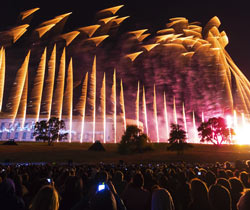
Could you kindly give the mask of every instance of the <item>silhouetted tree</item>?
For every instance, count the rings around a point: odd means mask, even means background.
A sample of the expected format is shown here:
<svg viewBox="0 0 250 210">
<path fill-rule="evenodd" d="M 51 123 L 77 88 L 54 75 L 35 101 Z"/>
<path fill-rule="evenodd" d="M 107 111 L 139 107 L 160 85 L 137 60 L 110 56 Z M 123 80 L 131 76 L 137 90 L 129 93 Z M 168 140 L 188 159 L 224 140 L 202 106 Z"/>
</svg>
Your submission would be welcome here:
<svg viewBox="0 0 250 210">
<path fill-rule="evenodd" d="M 192 145 L 188 144 L 186 141 L 187 138 L 186 131 L 182 129 L 180 125 L 176 124 L 172 123 L 174 124 L 171 124 L 170 138 L 168 140 L 170 144 L 170 147 L 169 145 L 168 150 L 175 151 L 179 154 L 183 153 L 184 150 L 192 147 Z"/>
<path fill-rule="evenodd" d="M 48 141 L 48 145 L 52 145 L 52 144 L 55 140 L 59 140 L 60 141 L 67 138 L 68 133 L 65 132 L 65 123 L 63 120 L 59 120 L 59 118 L 53 117 L 48 120 L 49 121 L 43 120 L 39 122 L 36 122 L 34 129 L 34 136 L 36 136 L 36 141 L 40 141 L 41 140 L 45 142 L 46 141 Z"/>
<path fill-rule="evenodd" d="M 199 136 L 201 137 L 200 141 L 203 142 L 210 142 L 217 145 L 221 145 L 223 143 L 227 142 L 231 142 L 231 137 L 236 134 L 232 128 L 228 128 L 226 122 L 224 118 L 218 117 L 219 118 L 214 117 L 212 118 L 211 118 L 206 122 L 201 123 L 201 124 L 198 128 Z"/>
<path fill-rule="evenodd" d="M 121 141 L 118 146 L 118 152 L 124 154 L 136 152 L 145 152 L 143 151 L 148 150 L 152 149 L 149 143 L 150 141 L 149 137 L 145 134 L 143 133 L 141 129 L 134 125 L 131 125 L 127 126 L 126 130 L 123 135 Z"/>
</svg>

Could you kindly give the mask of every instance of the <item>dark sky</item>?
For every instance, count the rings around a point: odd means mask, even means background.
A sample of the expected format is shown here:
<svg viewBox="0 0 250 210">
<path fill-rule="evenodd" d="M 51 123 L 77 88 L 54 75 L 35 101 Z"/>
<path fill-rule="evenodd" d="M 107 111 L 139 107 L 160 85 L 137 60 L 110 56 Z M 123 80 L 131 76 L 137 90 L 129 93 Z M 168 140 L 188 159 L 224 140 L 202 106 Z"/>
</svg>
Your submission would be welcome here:
<svg viewBox="0 0 250 210">
<path fill-rule="evenodd" d="M 219 0 L 203 1 L 181 0 L 177 1 L 159 0 L 148 1 L 144 0 L 86 0 L 77 1 L 73 0 L 66 1 L 58 0 L 18 0 L 7 0 L 1 2 L 0 11 L 0 31 L 5 28 L 14 24 L 19 12 L 36 7 L 41 8 L 36 14 L 32 24 L 37 24 L 66 12 L 73 12 L 73 13 L 68 20 L 65 30 L 69 31 L 81 26 L 91 25 L 93 22 L 94 16 L 97 11 L 108 7 L 122 4 L 126 5 L 119 11 L 119 16 L 132 16 L 125 22 L 122 30 L 126 31 L 145 28 L 149 28 L 152 32 L 163 28 L 168 21 L 169 18 L 179 16 L 186 17 L 190 22 L 195 21 L 201 22 L 203 27 L 209 19 L 216 15 L 221 21 L 220 31 L 225 30 L 229 39 L 229 44 L 226 48 L 233 59 L 238 66 L 247 77 L 250 78 L 250 38 L 250 32 L 249 25 L 250 15 L 249 8 L 246 0 L 231 1 Z"/>
</svg>

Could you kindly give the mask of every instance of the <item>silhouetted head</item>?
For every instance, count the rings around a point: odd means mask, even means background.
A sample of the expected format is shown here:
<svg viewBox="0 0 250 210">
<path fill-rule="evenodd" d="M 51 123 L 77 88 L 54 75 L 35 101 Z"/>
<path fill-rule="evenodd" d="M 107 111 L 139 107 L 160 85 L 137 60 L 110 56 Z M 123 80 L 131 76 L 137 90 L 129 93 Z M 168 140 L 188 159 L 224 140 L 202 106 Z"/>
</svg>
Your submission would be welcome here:
<svg viewBox="0 0 250 210">
<path fill-rule="evenodd" d="M 227 180 L 228 177 L 225 170 L 224 169 L 220 169 L 219 171 L 218 169 L 218 176 L 216 177 L 221 178 L 226 178 Z"/>
<path fill-rule="evenodd" d="M 216 184 L 219 184 L 225 187 L 229 190 L 230 193 L 231 191 L 231 185 L 229 181 L 227 179 L 223 178 L 219 178 L 216 180 Z"/>
<path fill-rule="evenodd" d="M 232 171 L 231 170 L 227 170 L 225 171 L 228 178 L 233 177 L 234 176 Z"/>
<path fill-rule="evenodd" d="M 166 189 L 162 188 L 155 189 L 152 195 L 151 210 L 174 210 L 174 204 L 172 198 L 172 197 L 168 191 Z"/>
<path fill-rule="evenodd" d="M 240 198 L 237 204 L 237 206 L 238 210 L 249 210 L 250 208 L 250 190 L 249 190 L 244 193 L 243 194 Z"/>
<path fill-rule="evenodd" d="M 228 161 L 227 160 L 224 164 L 225 169 L 231 169 L 232 168 L 232 164 Z"/>
<path fill-rule="evenodd" d="M 116 171 L 114 175 L 113 180 L 118 182 L 122 182 L 124 177 L 123 173 L 120 171 Z"/>
<path fill-rule="evenodd" d="M 93 197 L 90 202 L 90 209 L 93 210 L 117 210 L 117 206 L 115 198 L 113 194 L 110 190 L 106 189 L 107 190 L 104 190 L 97 192 L 96 193 Z"/>
<path fill-rule="evenodd" d="M 49 185 L 45 185 L 39 190 L 34 199 L 31 206 L 31 210 L 58 210 L 59 206 L 59 198 L 58 194 L 56 190 L 53 186 Z"/>
<path fill-rule="evenodd" d="M 228 190 L 228 189 L 221 185 L 215 184 L 216 185 L 212 185 L 209 189 L 209 201 L 211 206 L 213 210 L 232 210 L 232 202 L 230 193 Z"/>
<path fill-rule="evenodd" d="M 205 179 L 208 187 L 209 187 L 213 184 L 215 184 L 216 180 L 216 174 L 215 176 L 214 172 L 210 171 L 208 171 L 205 176 Z"/>
<path fill-rule="evenodd" d="M 15 185 L 13 180 L 9 178 L 5 178 L 7 179 L 4 179 L 0 185 L 0 195 L 2 196 L 9 195 L 13 195 L 15 192 Z"/>
<path fill-rule="evenodd" d="M 101 171 L 96 174 L 96 178 L 98 182 L 107 182 L 108 180 L 108 175 L 107 171 L 103 170 Z"/>
<path fill-rule="evenodd" d="M 195 201 L 202 201 L 206 200 L 207 202 L 208 198 L 208 190 L 206 184 L 204 182 L 197 178 L 193 178 L 195 179 L 192 179 L 190 184 L 192 196 Z"/>
<path fill-rule="evenodd" d="M 133 177 L 133 178 L 132 182 L 135 187 L 140 188 L 144 186 L 144 179 L 143 175 L 139 172 L 137 172 Z"/>
<path fill-rule="evenodd" d="M 239 194 L 243 192 L 244 188 L 243 184 L 238 178 L 232 177 L 234 178 L 230 178 L 229 181 L 231 185 L 232 191 L 232 193 L 237 193 Z"/>
<path fill-rule="evenodd" d="M 83 183 L 81 178 L 74 176 L 70 176 L 66 179 L 65 186 L 65 193 L 69 195 L 81 194 L 83 187 Z"/>
<path fill-rule="evenodd" d="M 248 180 L 249 176 L 247 172 L 246 171 L 242 171 L 240 174 L 240 179 L 246 188 L 248 185 Z"/>
</svg>

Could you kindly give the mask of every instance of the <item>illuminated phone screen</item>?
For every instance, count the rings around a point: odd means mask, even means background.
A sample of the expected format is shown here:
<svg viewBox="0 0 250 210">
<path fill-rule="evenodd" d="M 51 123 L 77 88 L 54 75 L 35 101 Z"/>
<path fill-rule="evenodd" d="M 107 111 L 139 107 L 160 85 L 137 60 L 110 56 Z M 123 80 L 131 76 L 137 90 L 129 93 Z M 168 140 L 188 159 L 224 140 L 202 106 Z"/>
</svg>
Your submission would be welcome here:
<svg viewBox="0 0 250 210">
<path fill-rule="evenodd" d="M 105 189 L 105 184 L 103 183 L 99 185 L 98 186 L 98 191 L 101 191 Z"/>
</svg>

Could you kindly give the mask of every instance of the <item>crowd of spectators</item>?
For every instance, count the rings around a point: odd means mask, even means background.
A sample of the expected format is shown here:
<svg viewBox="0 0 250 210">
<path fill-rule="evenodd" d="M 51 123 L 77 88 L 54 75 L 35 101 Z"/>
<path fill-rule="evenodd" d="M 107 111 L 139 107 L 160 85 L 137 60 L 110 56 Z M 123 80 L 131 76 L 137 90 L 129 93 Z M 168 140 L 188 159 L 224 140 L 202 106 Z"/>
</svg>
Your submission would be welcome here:
<svg viewBox="0 0 250 210">
<path fill-rule="evenodd" d="M 63 165 L 53 164 L 22 164 L 0 165 L 0 210 L 7 210 L 90 210 L 199 210 L 250 210 L 250 161 L 240 161 L 220 163 L 189 163 L 183 162 L 169 163 L 127 164 L 122 161 L 116 164 L 67 164 Z"/>
</svg>

